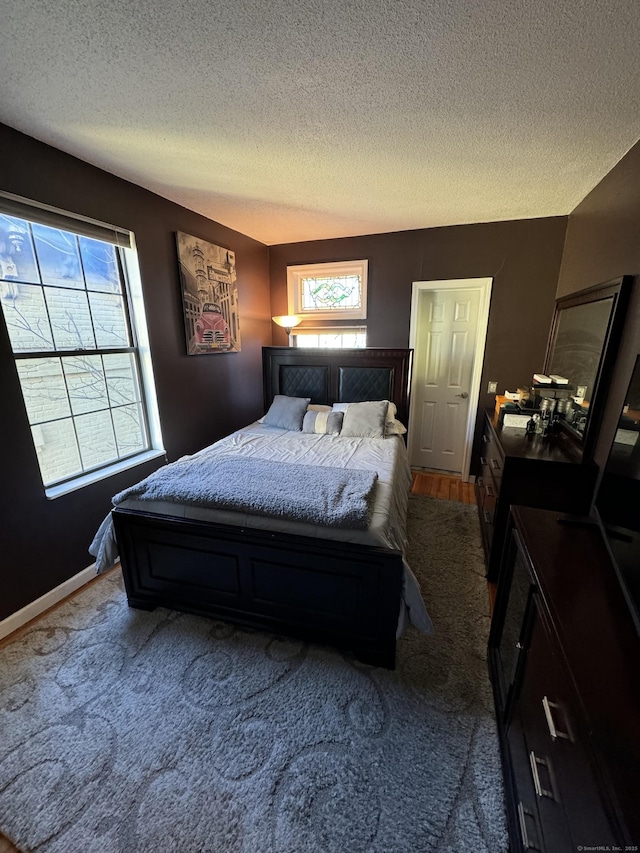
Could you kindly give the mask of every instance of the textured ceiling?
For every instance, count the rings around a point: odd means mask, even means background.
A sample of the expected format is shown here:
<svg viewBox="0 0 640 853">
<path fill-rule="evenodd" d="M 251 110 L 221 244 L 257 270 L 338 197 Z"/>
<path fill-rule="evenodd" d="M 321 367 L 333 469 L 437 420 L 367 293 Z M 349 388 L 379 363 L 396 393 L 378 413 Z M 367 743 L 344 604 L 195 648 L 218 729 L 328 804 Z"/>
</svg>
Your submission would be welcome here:
<svg viewBox="0 0 640 853">
<path fill-rule="evenodd" d="M 0 115 L 1 121 L 268 244 L 329 237 L 569 213 L 640 137 L 640 0 L 332 0 L 108 0 L 1 0 Z"/>
</svg>

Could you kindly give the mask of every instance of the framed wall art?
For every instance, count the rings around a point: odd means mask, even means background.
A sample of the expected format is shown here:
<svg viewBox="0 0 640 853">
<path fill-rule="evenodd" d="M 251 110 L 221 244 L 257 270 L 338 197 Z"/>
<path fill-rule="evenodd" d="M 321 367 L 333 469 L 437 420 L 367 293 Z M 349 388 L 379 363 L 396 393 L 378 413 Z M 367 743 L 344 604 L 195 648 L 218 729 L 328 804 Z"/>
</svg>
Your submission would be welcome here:
<svg viewBox="0 0 640 853">
<path fill-rule="evenodd" d="M 187 348 L 188 355 L 239 352 L 241 347 L 236 277 L 235 253 L 228 249 L 181 232 L 176 232 L 176 237 Z"/>
</svg>

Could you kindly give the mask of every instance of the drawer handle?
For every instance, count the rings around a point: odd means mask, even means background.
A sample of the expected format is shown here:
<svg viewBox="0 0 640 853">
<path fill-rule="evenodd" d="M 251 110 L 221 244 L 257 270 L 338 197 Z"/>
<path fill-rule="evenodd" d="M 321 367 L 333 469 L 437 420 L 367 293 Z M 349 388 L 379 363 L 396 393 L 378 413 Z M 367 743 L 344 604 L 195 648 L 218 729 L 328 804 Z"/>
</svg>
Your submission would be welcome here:
<svg viewBox="0 0 640 853">
<path fill-rule="evenodd" d="M 487 485 L 486 488 L 487 495 L 492 498 L 495 497 L 495 494 L 492 487 L 493 486 Z"/>
<path fill-rule="evenodd" d="M 488 465 L 486 457 L 481 456 L 480 459 L 481 466 L 486 466 Z"/>
<path fill-rule="evenodd" d="M 561 738 L 573 740 L 569 731 L 565 732 L 561 731 L 556 724 L 553 715 L 553 709 L 560 710 L 561 706 L 557 703 L 548 700 L 547 696 L 544 696 L 542 700 L 543 709 L 549 730 L 552 739 Z"/>
<path fill-rule="evenodd" d="M 552 768 L 549 759 L 545 758 L 539 758 L 532 749 L 530 753 L 530 763 L 534 786 L 536 794 L 540 797 L 546 797 L 558 802 L 558 799 L 554 790 L 554 781 Z M 548 789 L 542 787 L 538 770 L 538 766 L 546 767 L 551 787 Z"/>
<path fill-rule="evenodd" d="M 520 832 L 523 846 L 525 850 L 540 850 L 539 846 L 529 838 L 526 823 L 526 818 L 530 817 L 534 823 L 535 826 L 536 822 L 536 818 L 534 813 L 530 810 L 525 808 L 521 800 L 518 804 L 518 816 Z"/>
<path fill-rule="evenodd" d="M 493 523 L 491 515 L 488 510 L 484 510 L 483 513 L 484 520 L 486 524 L 491 524 Z"/>
<path fill-rule="evenodd" d="M 499 470 L 501 466 L 500 465 L 499 461 L 495 459 L 492 459 L 491 462 L 492 467 L 496 470 Z"/>
</svg>

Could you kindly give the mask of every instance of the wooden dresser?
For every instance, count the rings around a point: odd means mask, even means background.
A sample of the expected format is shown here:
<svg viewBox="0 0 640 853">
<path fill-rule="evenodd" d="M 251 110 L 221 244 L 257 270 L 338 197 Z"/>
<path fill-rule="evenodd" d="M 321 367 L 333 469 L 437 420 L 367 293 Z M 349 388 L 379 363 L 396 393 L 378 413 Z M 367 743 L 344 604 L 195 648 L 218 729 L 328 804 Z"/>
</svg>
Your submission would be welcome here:
<svg viewBox="0 0 640 853">
<path fill-rule="evenodd" d="M 519 505 L 552 509 L 581 515 L 589 513 L 597 475 L 597 466 L 583 461 L 580 445 L 566 433 L 546 438 L 538 435 L 526 436 L 522 429 L 498 427 L 496 413 L 487 409 L 485 415 L 480 456 L 481 473 L 476 482 L 476 494 L 486 558 L 488 580 L 495 582 L 498 577 L 504 549 L 510 505 Z"/>
<path fill-rule="evenodd" d="M 559 513 L 527 508 L 513 508 L 509 543 L 499 584 L 489 643 L 489 659 L 501 745 L 512 853 L 530 850 L 557 853 L 594 849 L 636 851 L 640 848 L 640 639 L 598 527 L 558 523 Z"/>
</svg>

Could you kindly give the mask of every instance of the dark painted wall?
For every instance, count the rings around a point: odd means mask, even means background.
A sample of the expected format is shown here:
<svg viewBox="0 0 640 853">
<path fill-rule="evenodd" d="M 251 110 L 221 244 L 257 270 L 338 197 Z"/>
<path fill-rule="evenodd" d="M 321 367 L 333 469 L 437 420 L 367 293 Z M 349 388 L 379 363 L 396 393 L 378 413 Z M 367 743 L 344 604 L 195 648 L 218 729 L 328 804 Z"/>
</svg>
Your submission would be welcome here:
<svg viewBox="0 0 640 853">
<path fill-rule="evenodd" d="M 368 315 L 368 346 L 407 347 L 409 339 L 412 281 L 494 277 L 479 409 L 494 405 L 494 397 L 485 393 L 489 379 L 498 381 L 499 393 L 530 381 L 533 373 L 542 369 L 553 310 L 566 226 L 566 217 L 549 218 L 429 229 L 272 246 L 270 250 L 270 273 L 273 315 L 287 313 L 286 266 L 302 263 L 369 258 Z M 274 332 L 274 345 L 286 345 L 286 335 L 281 329 Z"/>
<path fill-rule="evenodd" d="M 262 414 L 261 347 L 272 343 L 267 246 L 4 126 L 0 125 L 0 186 L 3 190 L 132 230 L 136 236 L 163 436 L 169 460 L 197 450 Z M 0 318 L 0 620 L 91 564 L 87 549 L 97 527 L 109 508 L 111 495 L 147 475 L 157 465 L 147 464 L 49 502 L 45 497 L 6 329 Z M 174 233 L 177 229 L 230 248 L 236 252 L 242 344 L 241 353 L 186 357 Z"/>
<path fill-rule="evenodd" d="M 639 142 L 594 189 L 570 215 L 558 286 L 558 297 L 563 296 L 626 274 L 635 276 L 623 336 L 594 455 L 595 460 L 600 466 L 605 463 L 636 357 L 640 352 L 640 145 Z"/>
</svg>

